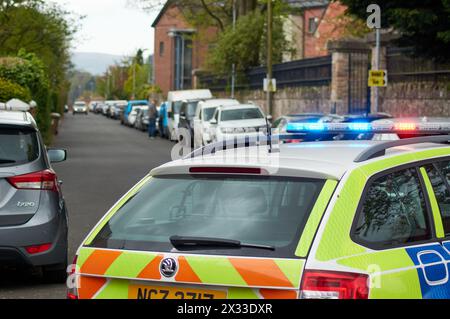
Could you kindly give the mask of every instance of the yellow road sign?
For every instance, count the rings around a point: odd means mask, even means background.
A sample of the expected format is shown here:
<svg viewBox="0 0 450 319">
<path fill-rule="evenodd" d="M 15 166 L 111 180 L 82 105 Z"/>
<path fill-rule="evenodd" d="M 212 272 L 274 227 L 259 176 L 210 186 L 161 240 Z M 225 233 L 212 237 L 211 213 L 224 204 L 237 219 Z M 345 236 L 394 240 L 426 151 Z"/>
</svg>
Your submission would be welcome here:
<svg viewBox="0 0 450 319">
<path fill-rule="evenodd" d="M 370 70 L 369 73 L 369 87 L 386 87 L 388 84 L 388 76 L 387 70 Z"/>
</svg>

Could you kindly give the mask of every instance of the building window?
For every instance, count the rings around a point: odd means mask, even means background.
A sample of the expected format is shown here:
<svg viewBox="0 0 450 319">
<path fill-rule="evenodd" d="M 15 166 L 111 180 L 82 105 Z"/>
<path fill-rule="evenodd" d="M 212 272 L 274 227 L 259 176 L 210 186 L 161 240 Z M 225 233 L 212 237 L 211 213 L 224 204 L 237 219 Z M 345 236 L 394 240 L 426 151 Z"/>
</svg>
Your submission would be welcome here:
<svg viewBox="0 0 450 319">
<path fill-rule="evenodd" d="M 161 41 L 159 45 L 159 55 L 162 56 L 164 55 L 165 47 L 165 43 Z"/>
<path fill-rule="evenodd" d="M 316 17 L 311 17 L 313 18 L 309 18 L 308 28 L 308 32 L 312 34 L 315 33 L 318 27 L 319 19 Z"/>
<path fill-rule="evenodd" d="M 192 62 L 193 56 L 192 47 L 193 45 L 192 40 L 187 37 L 181 36 L 177 36 L 174 38 L 175 44 L 175 57 L 174 65 L 175 69 L 174 86 L 175 90 L 187 89 L 191 88 L 192 84 L 192 73 L 193 67 Z"/>
</svg>

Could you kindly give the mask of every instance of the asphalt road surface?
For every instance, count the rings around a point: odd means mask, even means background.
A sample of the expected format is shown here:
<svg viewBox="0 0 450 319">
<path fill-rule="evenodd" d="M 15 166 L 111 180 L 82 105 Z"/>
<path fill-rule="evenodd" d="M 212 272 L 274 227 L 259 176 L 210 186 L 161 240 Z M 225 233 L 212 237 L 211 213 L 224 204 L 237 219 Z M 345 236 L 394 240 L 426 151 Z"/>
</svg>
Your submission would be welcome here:
<svg viewBox="0 0 450 319">
<path fill-rule="evenodd" d="M 67 114 L 61 126 L 59 135 L 56 139 L 53 146 L 68 149 L 68 158 L 66 162 L 54 165 L 54 169 L 63 183 L 63 191 L 69 212 L 69 262 L 71 261 L 79 245 L 91 229 L 116 201 L 153 168 L 170 161 L 170 152 L 174 144 L 162 139 L 150 140 L 146 134 L 136 130 L 122 126 L 118 121 L 110 120 L 100 115 L 91 114 L 88 116 Z M 66 298 L 66 285 L 51 285 L 43 284 L 38 274 L 32 274 L 28 272 L 4 271 L 0 273 L 0 298 L 36 298 L 53 299 Z"/>
</svg>

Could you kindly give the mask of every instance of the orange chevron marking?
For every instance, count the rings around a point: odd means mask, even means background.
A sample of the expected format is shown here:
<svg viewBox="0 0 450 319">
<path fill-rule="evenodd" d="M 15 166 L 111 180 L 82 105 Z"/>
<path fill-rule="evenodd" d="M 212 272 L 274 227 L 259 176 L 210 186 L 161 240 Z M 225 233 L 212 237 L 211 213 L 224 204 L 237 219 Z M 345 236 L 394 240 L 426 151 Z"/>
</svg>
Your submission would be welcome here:
<svg viewBox="0 0 450 319">
<path fill-rule="evenodd" d="M 81 269 L 81 273 L 87 274 L 98 275 L 104 275 L 105 273 L 115 260 L 123 253 L 114 251 L 97 250 L 93 252 L 82 266 Z"/>
<path fill-rule="evenodd" d="M 249 286 L 279 287 L 293 287 L 292 283 L 289 280 L 274 261 L 269 259 L 247 259 L 229 258 L 229 260 Z"/>
<path fill-rule="evenodd" d="M 178 258 L 179 266 L 179 271 L 175 278 L 177 282 L 178 281 L 183 282 L 197 283 L 201 283 L 200 279 L 189 264 L 185 257 L 182 256 Z"/>
<path fill-rule="evenodd" d="M 159 269 L 160 264 L 164 256 L 162 255 L 158 255 L 144 268 L 138 276 L 138 278 L 143 279 L 154 279 L 159 280 L 161 279 L 161 275 Z"/>
<path fill-rule="evenodd" d="M 104 278 L 98 278 L 81 276 L 80 279 L 80 287 L 78 290 L 80 300 L 81 299 L 92 299 L 100 290 L 106 283 L 108 281 Z"/>
</svg>

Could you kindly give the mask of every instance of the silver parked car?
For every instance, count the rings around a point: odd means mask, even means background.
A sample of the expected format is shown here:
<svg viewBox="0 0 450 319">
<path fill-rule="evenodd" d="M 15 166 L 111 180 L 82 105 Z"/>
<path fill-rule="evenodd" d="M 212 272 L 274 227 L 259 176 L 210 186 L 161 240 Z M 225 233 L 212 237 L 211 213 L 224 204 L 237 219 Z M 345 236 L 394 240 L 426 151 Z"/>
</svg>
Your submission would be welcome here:
<svg viewBox="0 0 450 319">
<path fill-rule="evenodd" d="M 50 164 L 66 160 L 66 150 L 47 150 L 32 115 L 25 112 L 0 112 L 0 265 L 4 266 L 40 268 L 46 280 L 50 282 L 65 282 L 67 266 L 68 228 L 68 221 L 65 203 L 57 177 Z"/>
</svg>

